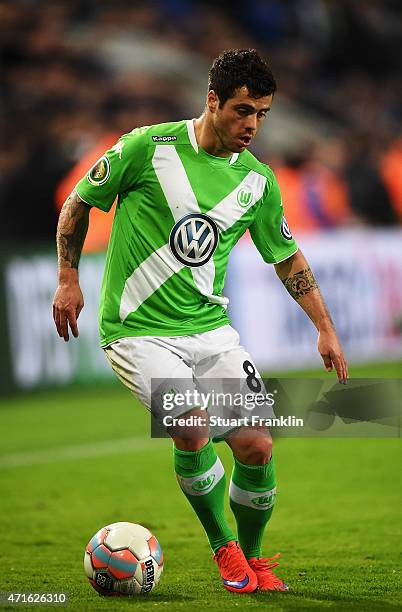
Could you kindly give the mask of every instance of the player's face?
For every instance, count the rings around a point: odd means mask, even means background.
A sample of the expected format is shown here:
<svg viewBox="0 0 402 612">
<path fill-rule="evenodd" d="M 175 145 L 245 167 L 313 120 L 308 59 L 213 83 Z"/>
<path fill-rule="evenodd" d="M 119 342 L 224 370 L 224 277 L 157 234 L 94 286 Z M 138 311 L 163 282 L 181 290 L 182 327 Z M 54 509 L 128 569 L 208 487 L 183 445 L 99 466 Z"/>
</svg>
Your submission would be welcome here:
<svg viewBox="0 0 402 612">
<path fill-rule="evenodd" d="M 228 99 L 223 106 L 219 106 L 219 100 L 215 92 L 211 91 L 208 94 L 208 103 L 209 107 L 212 112 L 212 121 L 215 132 L 225 150 L 236 153 L 240 153 L 248 147 L 258 131 L 271 107 L 273 95 L 264 96 L 259 98 L 250 97 L 247 87 L 244 86 L 237 89 L 234 97 Z"/>
</svg>

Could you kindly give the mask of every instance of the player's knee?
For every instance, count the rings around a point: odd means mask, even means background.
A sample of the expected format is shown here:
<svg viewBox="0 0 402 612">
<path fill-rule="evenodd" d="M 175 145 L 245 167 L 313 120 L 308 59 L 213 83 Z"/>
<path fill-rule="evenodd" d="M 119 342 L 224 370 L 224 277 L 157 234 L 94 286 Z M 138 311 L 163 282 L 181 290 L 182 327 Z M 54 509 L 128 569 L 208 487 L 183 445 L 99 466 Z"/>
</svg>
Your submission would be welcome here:
<svg viewBox="0 0 402 612">
<path fill-rule="evenodd" d="M 269 436 L 261 436 L 260 435 L 250 438 L 248 437 L 243 440 L 240 438 L 236 441 L 236 445 L 231 445 L 235 455 L 242 463 L 253 465 L 263 465 L 269 463 L 272 453 L 272 438 Z"/>
<path fill-rule="evenodd" d="M 250 447 L 249 455 L 249 459 L 248 463 L 256 465 L 260 465 L 267 464 L 271 458 L 272 450 L 272 439 L 269 437 L 257 437 L 252 440 Z"/>
<path fill-rule="evenodd" d="M 197 451 L 204 447 L 207 442 L 208 442 L 208 438 L 204 439 L 205 438 L 185 438 L 174 436 L 173 438 L 176 448 L 180 450 L 187 451 Z"/>
</svg>

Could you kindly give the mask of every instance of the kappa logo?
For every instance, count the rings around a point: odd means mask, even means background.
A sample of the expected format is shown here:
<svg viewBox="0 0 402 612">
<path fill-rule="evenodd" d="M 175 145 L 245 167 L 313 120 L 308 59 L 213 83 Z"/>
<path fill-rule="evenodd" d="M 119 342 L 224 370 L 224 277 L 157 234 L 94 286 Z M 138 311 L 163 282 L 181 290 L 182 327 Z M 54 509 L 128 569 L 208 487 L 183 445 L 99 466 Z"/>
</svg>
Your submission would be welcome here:
<svg viewBox="0 0 402 612">
<path fill-rule="evenodd" d="M 198 492 L 202 492 L 206 491 L 211 488 L 211 487 L 215 480 L 215 474 L 211 474 L 213 475 L 210 475 L 206 478 L 198 480 L 193 483 L 191 487 L 194 491 Z"/>
<path fill-rule="evenodd" d="M 152 138 L 153 142 L 170 142 L 175 141 L 177 140 L 177 136 L 174 135 L 170 136 L 161 136 L 153 135 Z"/>
<path fill-rule="evenodd" d="M 246 208 L 252 203 L 254 198 L 252 192 L 245 189 L 241 189 L 237 194 L 237 202 L 241 207 Z"/>
<path fill-rule="evenodd" d="M 285 216 L 282 217 L 282 218 L 280 230 L 283 237 L 287 240 L 292 240 L 293 238 L 290 229 L 286 220 Z"/>
<path fill-rule="evenodd" d="M 110 175 L 110 163 L 107 157 L 103 156 L 94 164 L 87 174 L 87 178 L 90 183 L 94 185 L 99 186 L 103 185 L 108 179 Z"/>
<path fill-rule="evenodd" d="M 198 267 L 206 264 L 212 256 L 217 246 L 219 238 L 219 233 L 216 223 L 209 217 L 205 214 L 199 213 L 190 213 L 182 218 L 174 225 L 169 238 L 169 242 L 170 248 L 175 258 L 181 263 L 190 267 Z"/>
</svg>

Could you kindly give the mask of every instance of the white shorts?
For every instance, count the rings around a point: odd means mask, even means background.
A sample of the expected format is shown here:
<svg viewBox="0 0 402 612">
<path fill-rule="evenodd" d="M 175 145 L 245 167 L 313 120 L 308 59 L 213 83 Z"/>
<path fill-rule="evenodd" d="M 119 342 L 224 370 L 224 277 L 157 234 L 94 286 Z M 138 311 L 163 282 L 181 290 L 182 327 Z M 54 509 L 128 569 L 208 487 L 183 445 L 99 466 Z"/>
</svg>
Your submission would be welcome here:
<svg viewBox="0 0 402 612">
<path fill-rule="evenodd" d="M 222 393 L 241 396 L 251 401 L 254 394 L 267 394 L 255 364 L 249 354 L 239 343 L 239 334 L 229 324 L 211 331 L 189 336 L 169 337 L 126 337 L 115 342 L 104 349 L 111 366 L 119 378 L 152 413 L 154 417 L 160 419 L 167 414 L 173 417 L 179 417 L 194 408 L 206 408 L 210 416 L 212 412 L 220 415 L 226 420 L 233 417 L 234 413 L 239 418 L 249 415 L 250 407 L 239 401 L 236 406 L 230 405 L 230 395 L 223 397 Z M 236 427 L 223 426 L 215 429 L 214 437 L 220 436 L 222 432 L 236 429 Z M 180 402 L 166 402 L 166 396 L 178 401 L 183 394 L 186 400 Z M 265 410 L 265 415 L 273 416 L 272 410 Z"/>
</svg>

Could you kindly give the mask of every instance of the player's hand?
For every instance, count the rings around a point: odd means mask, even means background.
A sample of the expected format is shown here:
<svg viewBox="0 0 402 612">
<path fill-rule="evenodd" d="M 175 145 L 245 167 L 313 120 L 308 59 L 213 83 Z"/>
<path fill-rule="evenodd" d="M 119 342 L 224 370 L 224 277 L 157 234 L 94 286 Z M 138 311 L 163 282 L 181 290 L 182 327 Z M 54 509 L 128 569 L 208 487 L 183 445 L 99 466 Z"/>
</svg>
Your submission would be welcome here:
<svg viewBox="0 0 402 612">
<path fill-rule="evenodd" d="M 56 291 L 53 302 L 53 317 L 59 336 L 64 338 L 65 342 L 69 341 L 69 326 L 74 337 L 78 337 L 79 334 L 78 329 L 77 320 L 84 305 L 83 295 L 78 282 L 60 283 Z"/>
<path fill-rule="evenodd" d="M 348 376 L 348 369 L 346 360 L 339 340 L 334 330 L 329 330 L 327 331 L 320 331 L 318 337 L 318 350 L 324 362 L 327 372 L 331 372 L 334 366 L 337 373 L 338 379 L 341 384 L 346 384 Z"/>
</svg>

